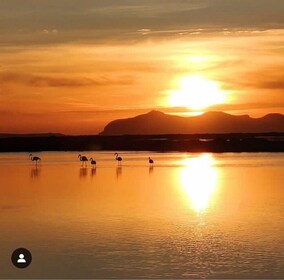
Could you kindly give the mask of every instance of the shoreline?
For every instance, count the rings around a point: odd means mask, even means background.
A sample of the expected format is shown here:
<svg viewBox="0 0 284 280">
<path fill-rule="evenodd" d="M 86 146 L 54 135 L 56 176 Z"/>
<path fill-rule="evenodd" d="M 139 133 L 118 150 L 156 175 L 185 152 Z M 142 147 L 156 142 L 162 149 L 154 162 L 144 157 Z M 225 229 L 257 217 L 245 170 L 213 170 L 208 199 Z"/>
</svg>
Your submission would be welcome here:
<svg viewBox="0 0 284 280">
<path fill-rule="evenodd" d="M 223 153 L 228 153 L 233 152 L 237 153 L 246 152 L 284 152 L 284 133 L 241 133 L 237 134 L 209 134 L 175 135 L 134 135 L 112 136 L 89 135 L 83 136 L 62 136 L 16 137 L 0 138 L 0 153 L 9 152 L 29 152 L 52 151 L 141 151 L 164 152 L 187 152 L 198 153 L 202 152 Z"/>
</svg>

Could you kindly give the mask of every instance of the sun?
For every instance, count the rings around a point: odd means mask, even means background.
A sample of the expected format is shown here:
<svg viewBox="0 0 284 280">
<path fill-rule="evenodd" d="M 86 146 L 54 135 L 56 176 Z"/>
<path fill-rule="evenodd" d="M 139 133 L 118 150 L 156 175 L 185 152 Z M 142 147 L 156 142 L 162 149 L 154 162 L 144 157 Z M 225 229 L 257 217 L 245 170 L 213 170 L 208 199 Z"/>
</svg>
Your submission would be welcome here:
<svg viewBox="0 0 284 280">
<path fill-rule="evenodd" d="M 225 93 L 219 87 L 218 82 L 205 79 L 201 76 L 197 75 L 183 77 L 178 83 L 178 88 L 175 90 L 168 91 L 169 95 L 168 100 L 168 105 L 175 107 L 186 107 L 193 110 L 199 110 L 213 105 L 220 104 L 224 103 L 225 99 Z"/>
</svg>

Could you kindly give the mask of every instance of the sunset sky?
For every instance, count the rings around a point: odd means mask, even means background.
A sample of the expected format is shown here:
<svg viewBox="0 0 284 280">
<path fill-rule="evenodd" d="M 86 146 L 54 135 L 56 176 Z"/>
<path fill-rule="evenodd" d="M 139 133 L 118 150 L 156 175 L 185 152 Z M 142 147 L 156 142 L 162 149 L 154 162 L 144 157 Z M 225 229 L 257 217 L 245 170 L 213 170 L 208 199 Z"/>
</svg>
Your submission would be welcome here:
<svg viewBox="0 0 284 280">
<path fill-rule="evenodd" d="M 103 0 L 0 0 L 0 133 L 22 133 L 55 132 L 70 134 L 94 134 L 100 132 L 107 123 L 113 119 L 130 117 L 156 109 L 172 114 L 189 115 L 207 111 L 223 111 L 233 114 L 248 114 L 255 118 L 273 112 L 284 113 L 284 0 L 278 0 Z"/>
</svg>

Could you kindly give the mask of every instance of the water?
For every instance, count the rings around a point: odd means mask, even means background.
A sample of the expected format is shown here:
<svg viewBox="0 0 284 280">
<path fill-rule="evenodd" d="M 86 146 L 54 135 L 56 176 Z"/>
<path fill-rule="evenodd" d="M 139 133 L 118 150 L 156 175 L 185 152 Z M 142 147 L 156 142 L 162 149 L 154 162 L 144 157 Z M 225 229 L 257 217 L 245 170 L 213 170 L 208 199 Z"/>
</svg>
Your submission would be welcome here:
<svg viewBox="0 0 284 280">
<path fill-rule="evenodd" d="M 96 169 L 82 168 L 77 160 L 78 153 L 64 152 L 36 154 L 42 158 L 42 163 L 36 168 L 25 153 L 15 153 L 0 154 L 0 222 L 1 226 L 0 241 L 0 278 L 263 278 L 284 278 L 284 184 L 284 154 L 225 154 L 147 153 L 121 153 L 123 160 L 122 167 L 118 167 L 113 154 L 109 152 L 91 153 L 81 153 L 95 158 L 98 163 Z M 33 253 L 33 263 L 27 270 L 20 270 L 13 267 L 10 260 L 11 253 L 18 247 L 26 247 Z M 149 167 L 148 161 L 149 154 L 155 161 L 154 167 Z"/>
</svg>

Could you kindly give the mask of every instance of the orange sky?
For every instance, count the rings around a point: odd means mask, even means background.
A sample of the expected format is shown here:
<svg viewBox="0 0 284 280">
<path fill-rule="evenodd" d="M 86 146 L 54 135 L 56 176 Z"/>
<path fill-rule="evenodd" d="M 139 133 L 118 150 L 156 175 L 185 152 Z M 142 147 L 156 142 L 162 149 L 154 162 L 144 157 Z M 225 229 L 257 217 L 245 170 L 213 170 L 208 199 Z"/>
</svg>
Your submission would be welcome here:
<svg viewBox="0 0 284 280">
<path fill-rule="evenodd" d="M 114 119 L 134 116 L 155 109 L 170 113 L 185 113 L 215 110 L 220 110 L 235 114 L 247 114 L 257 117 L 273 112 L 284 113 L 283 77 L 284 71 L 283 45 L 284 35 L 284 26 L 282 18 L 284 5 L 281 1 L 251 0 L 234 2 L 229 0 L 175 1 L 175 6 L 159 0 L 153 4 L 146 0 L 131 4 L 127 1 L 106 1 L 105 5 L 96 1 L 54 1 L 12 0 L 0 2 L 2 20 L 0 40 L 0 133 L 59 132 L 69 134 L 91 134 L 100 132 L 107 123 Z M 222 103 L 193 110 L 189 104 L 175 106 L 169 102 L 172 92 L 180 92 L 179 85 L 182 80 L 193 76 L 201 77 L 205 81 L 213 81 L 225 97 Z M 189 87 L 192 96 L 202 94 L 199 89 Z M 213 16 L 212 21 L 208 20 L 208 16 Z"/>
</svg>

